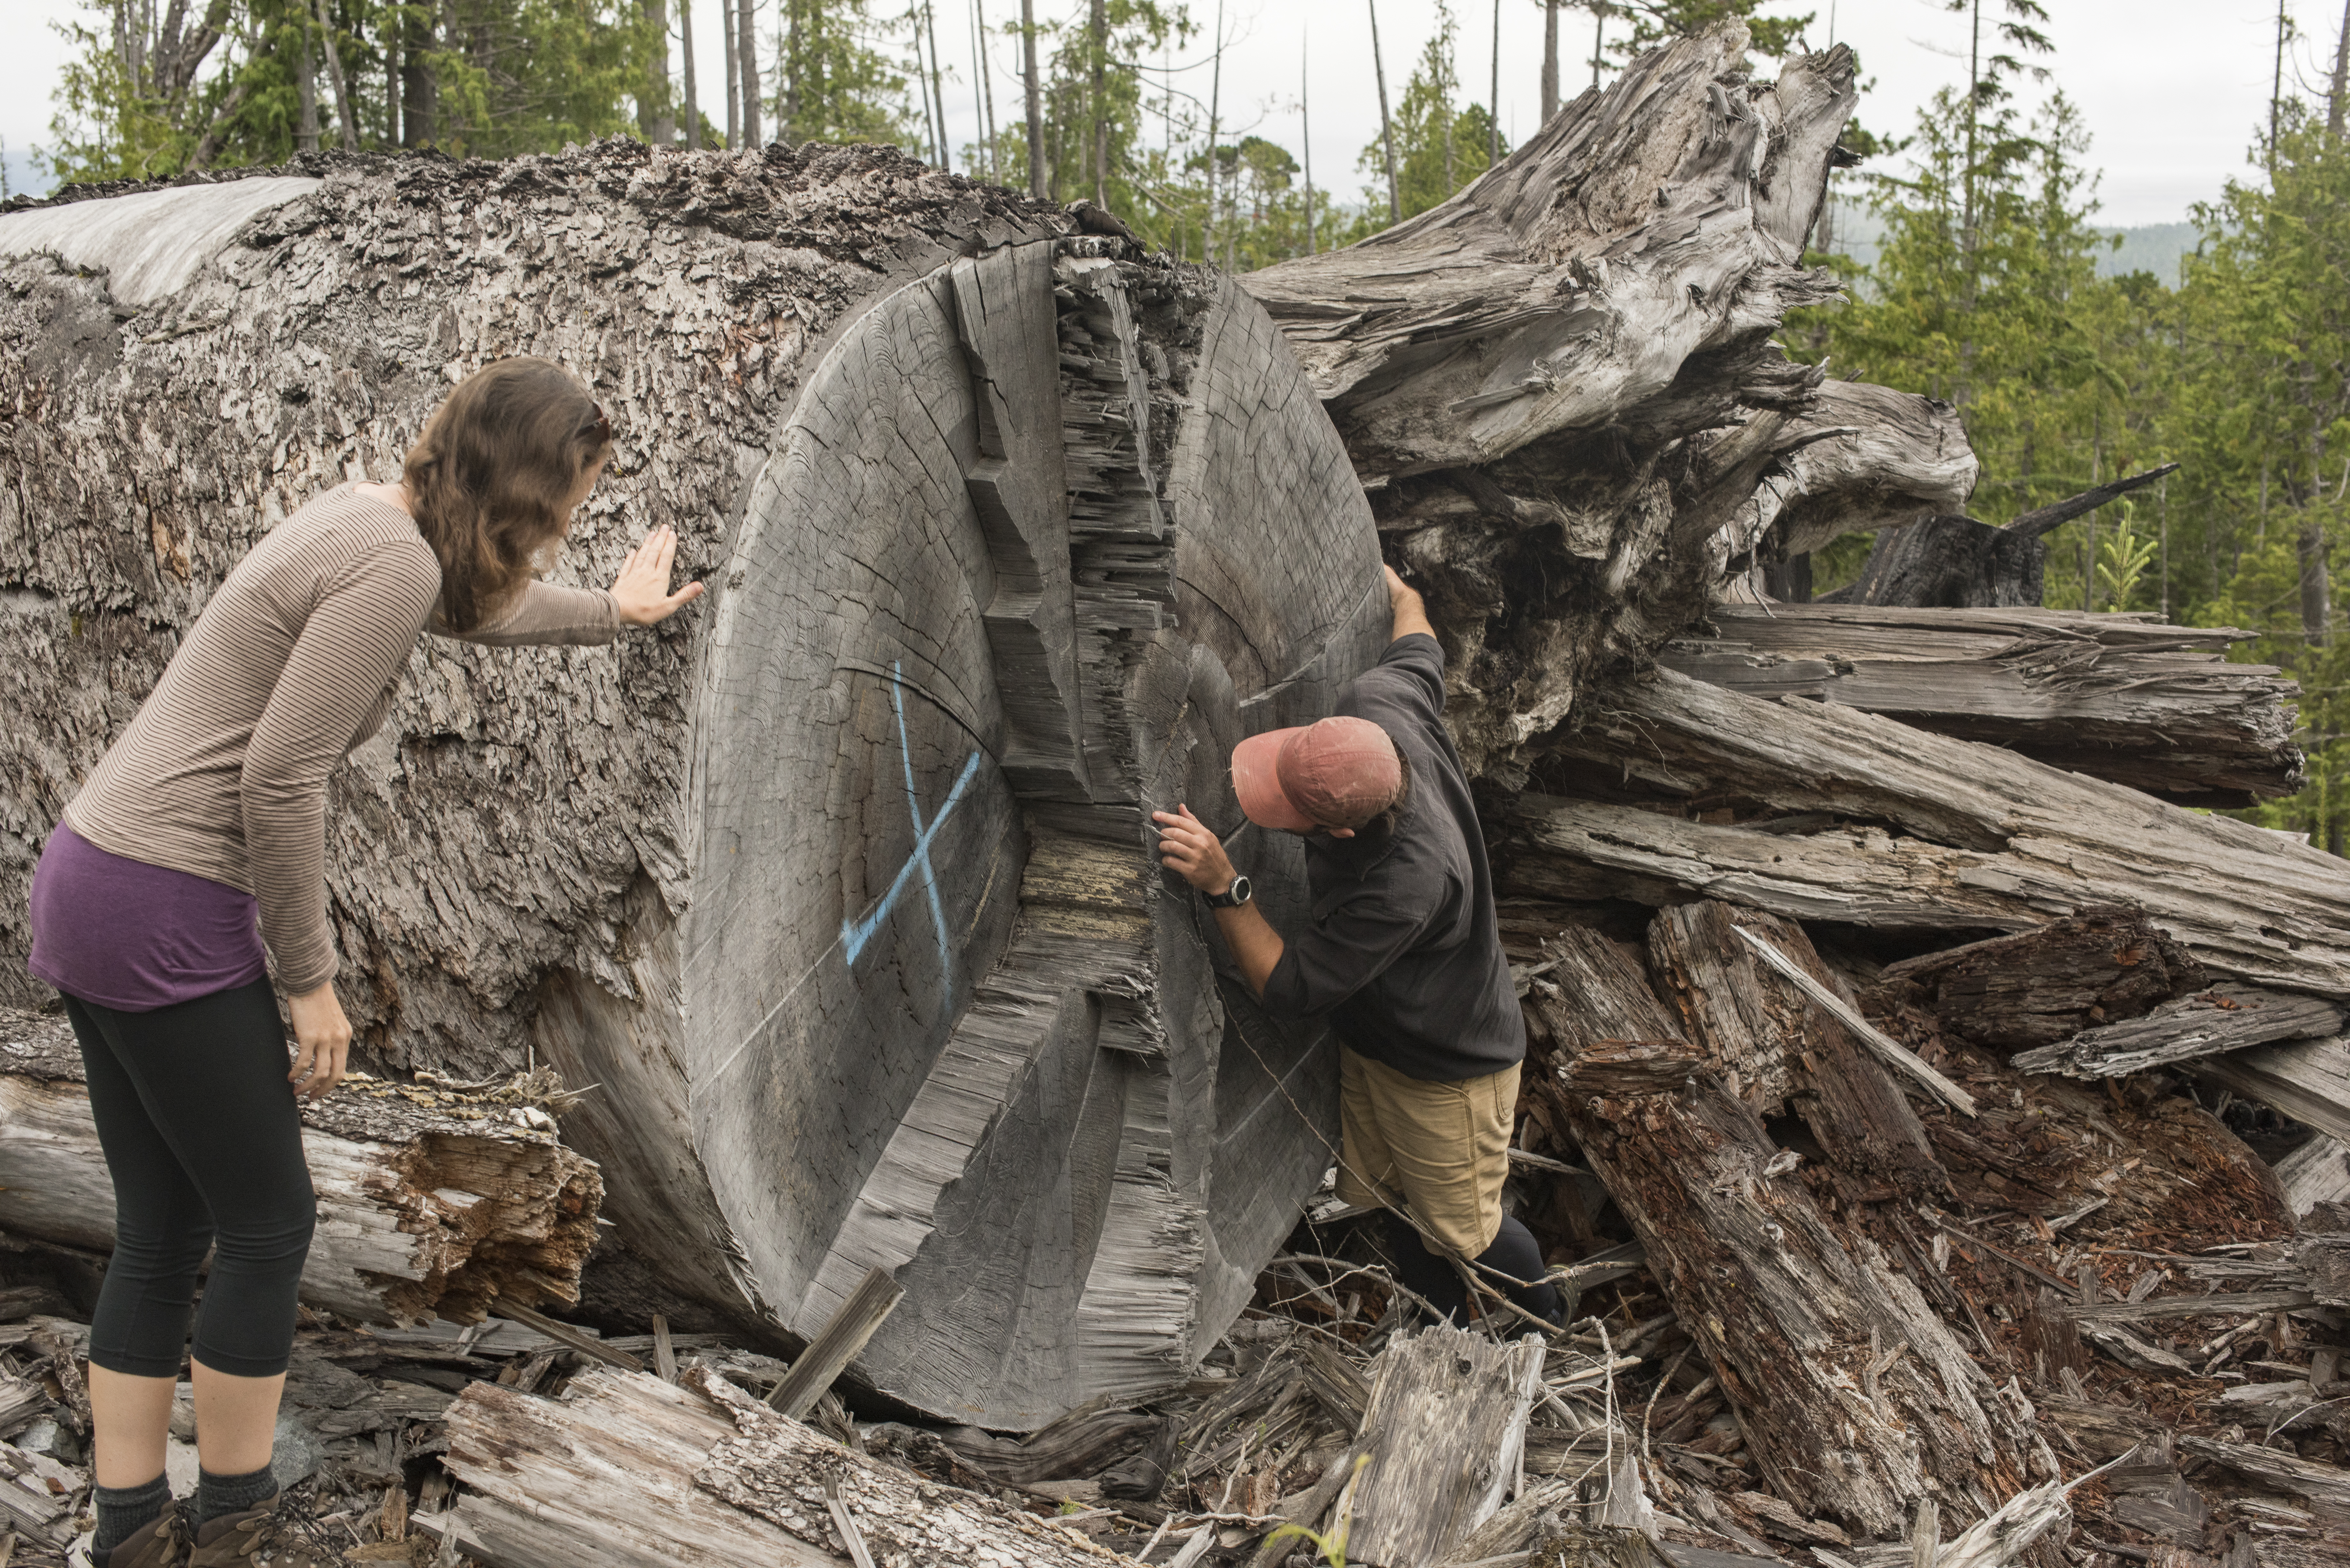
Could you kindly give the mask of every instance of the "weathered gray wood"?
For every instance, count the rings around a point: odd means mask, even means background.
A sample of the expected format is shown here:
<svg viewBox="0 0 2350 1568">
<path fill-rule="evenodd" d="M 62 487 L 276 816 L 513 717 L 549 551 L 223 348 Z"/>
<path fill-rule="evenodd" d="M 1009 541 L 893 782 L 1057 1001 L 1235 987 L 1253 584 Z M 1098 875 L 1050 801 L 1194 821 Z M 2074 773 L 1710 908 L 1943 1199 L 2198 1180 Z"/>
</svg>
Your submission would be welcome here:
<svg viewBox="0 0 2350 1568">
<path fill-rule="evenodd" d="M 906 1293 L 886 1272 L 875 1267 L 809 1344 L 768 1400 L 773 1408 L 794 1420 L 804 1420 Z"/>
<path fill-rule="evenodd" d="M 1445 1324 L 1391 1339 L 1377 1359 L 1364 1428 L 1383 1434 L 1356 1490 L 1346 1555 L 1372 1568 L 1408 1568 L 1446 1561 L 1451 1549 L 1497 1511 L 1515 1478 L 1525 1423 L 1542 1376 L 1544 1351 L 1539 1339 L 1504 1340 Z"/>
<path fill-rule="evenodd" d="M 1818 597 L 1818 602 L 1931 608 L 1991 608 L 2039 606 L 2043 597 L 2046 545 L 2037 538 L 2023 536 L 1957 513 L 1936 513 L 1917 518 L 1905 526 L 1879 530 L 1856 582 Z"/>
<path fill-rule="evenodd" d="M 2024 1073 L 2058 1073 L 2079 1079 L 2120 1076 L 2174 1063 L 2232 1052 L 2273 1042 L 2334 1035 L 2344 1027 L 2345 1008 L 2322 999 L 2243 987 L 2220 987 L 2165 1003 L 2143 1018 L 2087 1029 L 2062 1042 L 2016 1054 L 2010 1064 Z"/>
<path fill-rule="evenodd" d="M 525 1307 L 509 1303 L 500 1304 L 496 1314 L 519 1324 L 590 1360 L 629 1372 L 644 1371 L 642 1360 L 628 1353 L 604 1345 L 593 1334 Z"/>
<path fill-rule="evenodd" d="M 1939 734 L 2002 746 L 2060 768 L 2106 779 L 2187 805 L 2241 805 L 2300 788 L 2304 766 L 2286 703 L 2299 689 L 2271 667 L 2229 662 L 2226 649 L 2248 634 L 2211 628 L 2167 628 L 2151 616 L 2098 616 L 2036 609 L 1908 609 L 1834 604 L 1753 606 L 1724 602 L 1711 616 L 1720 637 L 1679 639 L 1659 651 L 1659 662 L 1692 678 L 1760 697 L 1797 696 L 1882 713 Z"/>
<path fill-rule="evenodd" d="M 355 1079 L 325 1102 L 303 1106 L 305 1148 L 319 1202 L 318 1222 L 302 1279 L 303 1300 L 365 1322 L 390 1324 L 442 1316 L 461 1321 L 536 1302 L 577 1301 L 581 1264 L 595 1243 L 602 1188 L 596 1167 L 557 1141 L 552 1118 L 523 1095 L 480 1093 L 469 1096 Z M 0 1230 L 101 1253 L 113 1250 L 114 1191 L 89 1109 L 78 1046 L 64 1018 L 0 1009 Z"/>
<path fill-rule="evenodd" d="M 2303 1459 L 2296 1455 L 2245 1442 L 2229 1442 L 2182 1433 L 2176 1440 L 2183 1452 L 2219 1464 L 2274 1489 L 2303 1497 L 2311 1507 L 2336 1519 L 2350 1509 L 2350 1470 Z"/>
<path fill-rule="evenodd" d="M 105 275 L 107 288 L 116 301 L 131 307 L 143 306 L 184 289 L 251 218 L 315 192 L 322 182 L 308 177 L 259 177 L 154 190 L 107 201 L 84 201 L 0 214 L 0 257 L 50 254 L 73 266 Z"/>
<path fill-rule="evenodd" d="M 1219 964 L 1203 914 L 1155 866 L 1148 811 L 1176 801 L 1236 828 L 1222 758 L 1250 731 L 1316 719 L 1387 632 L 1373 523 L 1344 450 L 1270 319 L 1226 281 L 1141 258 L 1120 241 L 1066 237 L 1059 213 L 866 148 L 683 155 L 616 143 L 515 164 L 358 161 L 253 212 L 234 233 L 184 237 L 189 281 L 138 307 L 45 255 L 10 261 L 0 305 L 0 374 L 53 390 L 0 444 L 0 567 L 28 590 L 0 632 L 42 722 L 14 732 L 0 889 L 18 911 L 30 859 L 78 778 L 128 718 L 207 593 L 271 521 L 347 473 L 386 477 L 448 381 L 500 353 L 539 352 L 587 375 L 620 435 L 611 478 L 572 530 L 560 576 L 599 581 L 648 524 L 677 526 L 681 567 L 712 590 L 685 616 L 603 650 L 419 649 L 384 730 L 331 783 L 328 876 L 350 1012 L 374 1064 L 489 1074 L 536 1054 L 589 1094 L 565 1128 L 605 1168 L 619 1235 L 662 1284 L 785 1335 L 812 1337 L 871 1267 L 889 1269 L 914 1300 L 864 1348 L 857 1375 L 938 1414 L 1029 1428 L 1098 1395 L 1164 1388 L 1222 1332 L 1322 1172 L 1333 1098 L 1325 1034 L 1273 1028 Z M 1234 841 L 1276 919 L 1299 912 L 1303 857 L 1281 835 Z M 0 947 L 22 953 L 22 918 L 0 912 Z"/>
<path fill-rule="evenodd" d="M 1563 1098 L 1582 1150 L 1645 1246 L 1648 1266 L 1734 1406 L 1751 1453 L 1773 1489 L 1809 1517 L 1833 1516 L 1873 1535 L 1900 1529 L 1930 1484 L 1944 1505 L 1985 1513 L 2025 1482 L 2027 1435 L 1908 1276 L 1891 1268 L 1866 1232 L 1831 1220 L 1792 1174 L 1764 1175 L 1778 1152 L 1755 1113 L 1729 1091 L 1711 1057 L 1665 1033 L 1620 1031 L 1617 1024 L 1663 1017 L 1636 964 L 1602 936 L 1572 928 L 1544 946 L 1555 969 L 1534 979 L 1529 1006 L 1561 1054 Z"/>
<path fill-rule="evenodd" d="M 2002 1050 L 2049 1045 L 2092 1027 L 2140 1016 L 2164 1002 L 2202 989 L 2204 976 L 2195 960 L 2137 907 L 2089 907 L 2035 929 L 1929 953 L 1888 965 L 1874 984 L 1886 1004 L 1915 1003 L 1931 1012 L 1942 1026 L 1970 1041 Z"/>
<path fill-rule="evenodd" d="M 2350 1145 L 2333 1136 L 2322 1132 L 2277 1163 L 2274 1170 L 2285 1194 L 2289 1211 L 2298 1219 L 2306 1219 L 2319 1204 L 2350 1204 Z"/>
<path fill-rule="evenodd" d="M 413 1524 L 443 1537 L 453 1523 L 468 1554 L 505 1568 L 700 1568 L 717 1563 L 766 1563 L 786 1568 L 830 1568 L 848 1555 L 827 1511 L 826 1483 L 832 1482 L 878 1561 L 1031 1568 L 1128 1561 L 1003 1503 L 921 1480 L 909 1472 L 863 1458 L 782 1417 L 697 1365 L 674 1386 L 651 1376 L 592 1368 L 575 1376 L 560 1400 L 541 1399 L 493 1384 L 474 1384 L 448 1410 L 449 1467 L 467 1490 L 452 1516 L 416 1515 Z"/>
<path fill-rule="evenodd" d="M 2350 995 L 2350 866 L 2300 843 L 2226 818 L 2189 813 L 2119 786 L 2045 767 L 1997 749 L 1920 732 L 1883 717 L 1817 703 L 1762 701 L 1665 672 L 1610 692 L 1578 733 L 1560 741 L 1544 776 L 1554 787 L 1653 797 L 1664 811 L 1528 795 L 1513 808 L 1505 863 L 1513 890 L 1672 902 L 1700 893 L 1793 917 L 1909 929 L 2022 929 L 2100 904 L 2134 903 L 2209 971 L 2253 983 L 2325 995 Z M 1669 812 L 1705 809 L 1715 797 L 1752 802 L 1746 826 L 1690 821 Z M 1821 830 L 1767 832 L 1773 817 L 1796 817 L 1783 826 Z"/>
<path fill-rule="evenodd" d="M 2199 1080 L 2245 1098 L 2265 1104 L 2337 1139 L 2350 1142 L 2350 1034 L 2252 1048 L 2231 1055 L 2198 1061 L 2190 1070 Z"/>
</svg>

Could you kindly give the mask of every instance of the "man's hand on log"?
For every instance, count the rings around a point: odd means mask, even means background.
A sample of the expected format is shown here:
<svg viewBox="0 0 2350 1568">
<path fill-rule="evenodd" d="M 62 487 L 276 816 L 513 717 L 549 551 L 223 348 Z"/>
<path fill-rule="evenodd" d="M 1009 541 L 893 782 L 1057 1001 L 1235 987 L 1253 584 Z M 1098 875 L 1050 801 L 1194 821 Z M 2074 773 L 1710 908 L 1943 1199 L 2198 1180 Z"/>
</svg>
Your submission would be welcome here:
<svg viewBox="0 0 2350 1568">
<path fill-rule="evenodd" d="M 315 1102 L 332 1091 L 346 1075 L 348 1048 L 352 1032 L 330 981 L 287 1000 L 296 1043 L 296 1054 L 288 1077 L 298 1094 L 306 1094 Z"/>
<path fill-rule="evenodd" d="M 1407 584 L 1392 566 L 1384 566 L 1384 570 L 1391 607 L 1391 641 L 1414 633 L 1433 634 L 1433 628 L 1426 614 L 1424 601 L 1419 592 Z"/>
<path fill-rule="evenodd" d="M 1201 892 L 1220 895 L 1228 889 L 1236 874 L 1217 836 L 1190 812 L 1187 805 L 1179 805 L 1177 815 L 1156 810 L 1151 820 L 1159 825 L 1162 835 L 1159 846 L 1163 864 Z"/>
<path fill-rule="evenodd" d="M 678 542 L 673 529 L 665 524 L 652 531 L 627 559 L 610 589 L 619 618 L 625 624 L 653 626 L 702 594 L 703 584 L 691 581 L 672 595 L 668 590 Z"/>
</svg>

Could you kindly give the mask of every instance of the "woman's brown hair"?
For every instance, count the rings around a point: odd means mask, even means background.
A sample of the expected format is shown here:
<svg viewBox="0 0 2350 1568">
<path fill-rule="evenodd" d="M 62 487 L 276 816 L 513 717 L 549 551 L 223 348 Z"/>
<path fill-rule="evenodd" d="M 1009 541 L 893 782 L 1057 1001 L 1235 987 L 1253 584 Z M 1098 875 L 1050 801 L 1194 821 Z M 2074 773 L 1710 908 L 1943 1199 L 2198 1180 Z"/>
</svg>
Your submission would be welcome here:
<svg viewBox="0 0 2350 1568">
<path fill-rule="evenodd" d="M 497 360 L 465 378 L 437 408 L 404 461 L 404 478 L 410 507 L 441 566 L 440 622 L 450 632 L 470 632 L 493 617 L 533 573 L 541 552 L 562 535 L 581 479 L 612 450 L 610 424 L 579 379 L 553 362 L 532 356 Z"/>
</svg>

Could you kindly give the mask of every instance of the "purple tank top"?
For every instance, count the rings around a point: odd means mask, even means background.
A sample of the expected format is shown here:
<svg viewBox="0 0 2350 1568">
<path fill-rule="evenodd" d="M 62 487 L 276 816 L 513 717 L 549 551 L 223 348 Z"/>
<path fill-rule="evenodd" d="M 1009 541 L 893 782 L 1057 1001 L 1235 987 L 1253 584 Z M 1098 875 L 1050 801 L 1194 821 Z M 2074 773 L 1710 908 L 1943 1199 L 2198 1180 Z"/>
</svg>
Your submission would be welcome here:
<svg viewBox="0 0 2350 1568">
<path fill-rule="evenodd" d="M 61 819 L 49 837 L 34 874 L 30 896 L 32 947 L 26 966 L 36 977 L 74 998 L 125 1012 L 148 1012 L 252 982 L 267 973 L 254 896 L 208 878 L 116 856 L 89 844 Z"/>
</svg>

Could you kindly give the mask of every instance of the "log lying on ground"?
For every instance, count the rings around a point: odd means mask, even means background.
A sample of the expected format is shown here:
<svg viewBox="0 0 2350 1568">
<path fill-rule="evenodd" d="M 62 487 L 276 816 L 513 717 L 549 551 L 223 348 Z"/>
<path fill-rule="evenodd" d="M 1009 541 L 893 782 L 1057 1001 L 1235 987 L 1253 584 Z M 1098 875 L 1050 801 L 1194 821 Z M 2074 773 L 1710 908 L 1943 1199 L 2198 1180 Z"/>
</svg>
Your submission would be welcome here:
<svg viewBox="0 0 2350 1568">
<path fill-rule="evenodd" d="M 2144 1018 L 2087 1029 L 2061 1043 L 2018 1054 L 2011 1064 L 2025 1072 L 2054 1072 L 2082 1079 L 2117 1076 L 2162 1065 L 2239 1051 L 2269 1043 L 2334 1035 L 2341 1030 L 2345 1017 L 2343 1006 L 2320 999 L 2244 987 L 2219 987 L 2164 1004 Z"/>
<path fill-rule="evenodd" d="M 2214 975 L 2325 996 L 2350 996 L 2350 867 L 2302 843 L 2225 818 L 2192 814 L 2119 786 L 2061 772 L 1995 749 L 1924 733 L 1880 716 L 1806 701 L 1767 702 L 1662 672 L 1610 692 L 1578 732 L 1560 738 L 1538 775 L 1548 788 L 1607 801 L 1526 794 L 1509 810 L 1503 862 L 1513 890 L 1565 897 L 1621 897 L 1664 904 L 1703 894 L 1804 919 L 1915 930 L 2020 929 L 2103 904 L 2132 903 Z"/>
<path fill-rule="evenodd" d="M 2247 634 L 2220 629 L 2167 627 L 2150 616 L 2106 616 L 2031 609 L 1978 610 L 1723 603 L 1711 615 L 1720 637 L 1675 640 L 1659 653 L 1659 662 L 1691 678 L 1758 697 L 1803 697 L 1879 713 L 1939 734 L 2000 745 L 2054 766 L 2109 780 L 2184 805 L 2239 806 L 2300 789 L 2305 770 L 2286 703 L 2299 689 L 2271 667 L 2230 663 L 2225 650 Z"/>
<path fill-rule="evenodd" d="M 2277 1163 L 2275 1169 L 2290 1211 L 2298 1220 L 2306 1220 L 2321 1204 L 2350 1205 L 2350 1144 L 2321 1132 Z"/>
<path fill-rule="evenodd" d="M 1829 1219 L 1789 1170 L 1756 1114 L 1726 1087 L 1718 1063 L 1684 1042 L 1632 961 L 1598 933 L 1572 928 L 1544 946 L 1554 971 L 1533 981 L 1532 1012 L 1562 1053 L 1565 1105 L 1582 1151 L 1645 1245 L 1649 1266 L 1734 1406 L 1751 1452 L 1774 1490 L 1810 1517 L 1833 1516 L 1872 1536 L 1903 1529 L 1914 1502 L 1932 1490 L 1947 1506 L 1986 1513 L 2028 1481 L 2029 1433 L 1904 1273 L 1893 1270 L 1866 1233 Z"/>
<path fill-rule="evenodd" d="M 1950 1032 L 1976 1044 L 2004 1051 L 2049 1045 L 2097 1025 L 2138 1017 L 2167 1002 L 2201 990 L 2205 978 L 2200 965 L 2136 906 L 2092 906 L 2033 929 L 1932 952 L 1886 966 L 1872 987 L 1884 1012 L 1908 1002 L 1922 1006 Z"/>
<path fill-rule="evenodd" d="M 485 1309 L 577 1301 L 580 1266 L 595 1242 L 603 1187 L 594 1165 L 557 1142 L 554 1119 L 529 1096 L 530 1081 L 500 1092 L 455 1093 L 356 1081 L 304 1112 L 304 1143 L 318 1199 L 318 1225 L 301 1284 L 304 1301 L 368 1323 L 405 1323 L 434 1317 L 479 1322 Z M 78 1045 L 65 1019 L 0 1009 L 0 1230 L 100 1253 L 113 1250 L 115 1198 L 91 1116 Z"/>
<path fill-rule="evenodd" d="M 1841 48 L 1789 58 L 1775 84 L 1748 74 L 1743 25 L 1731 20 L 1642 57 L 1608 88 L 1580 97 L 1502 165 L 1442 204 L 1352 249 L 1277 264 L 1243 280 L 1281 323 L 1347 442 L 1396 557 L 1426 591 L 1455 677 L 1447 713 L 1471 769 L 1510 780 L 1525 741 L 1560 722 L 1593 672 L 1646 655 L 1703 614 L 1718 583 L 1790 530 L 1823 537 L 1963 503 L 1979 472 L 1954 409 L 1904 393 L 1825 382 L 1824 368 L 1792 363 L 1770 341 L 1786 309 L 1832 295 L 1835 280 L 1798 265 L 1852 98 L 1852 57 Z"/>
<path fill-rule="evenodd" d="M 591 1095 L 565 1129 L 604 1168 L 610 1216 L 640 1260 L 675 1289 L 803 1338 L 876 1266 L 909 1293 L 857 1364 L 869 1384 L 950 1418 L 1032 1428 L 1091 1398 L 1172 1384 L 1231 1320 L 1322 1172 L 1333 1092 L 1326 1034 L 1273 1028 L 1238 983 L 1219 983 L 1198 901 L 1157 867 L 1148 810 L 1181 801 L 1222 829 L 1240 825 L 1222 760 L 1247 732 L 1316 719 L 1388 631 L 1373 522 L 1344 450 L 1269 319 L 1229 282 L 1066 230 L 1059 213 L 867 147 L 678 155 L 618 140 L 558 159 L 332 161 L 317 185 L 265 193 L 230 236 L 212 222 L 140 241 L 187 254 L 175 292 L 110 298 L 126 241 L 30 230 L 49 209 L 0 215 L 0 376 L 45 393 L 0 434 L 0 567 L 25 590 L 0 628 L 23 725 L 0 794 L 7 909 L 75 781 L 125 722 L 204 597 L 271 521 L 348 474 L 388 475 L 449 380 L 502 353 L 542 353 L 588 377 L 619 435 L 611 477 L 571 532 L 563 574 L 602 582 L 645 525 L 672 524 L 705 600 L 610 649 L 487 650 L 427 640 L 385 727 L 331 782 L 328 882 L 353 1017 L 379 1064 L 490 1072 L 536 1053 Z M 1234 846 L 1278 920 L 1302 914 L 1302 857 L 1285 836 L 1248 833 Z"/>
<path fill-rule="evenodd" d="M 853 1452 L 763 1407 L 703 1367 L 688 1368 L 680 1386 L 597 1366 L 574 1376 L 561 1399 L 545 1399 L 492 1384 L 473 1383 L 449 1410 L 447 1466 L 468 1490 L 451 1512 L 411 1521 L 445 1539 L 453 1532 L 466 1552 L 509 1568 L 696 1568 L 718 1563 L 830 1568 L 851 1555 L 829 1502 L 835 1497 L 872 1562 L 1052 1568 L 1129 1561 L 1003 1503 L 929 1482 Z"/>
</svg>

